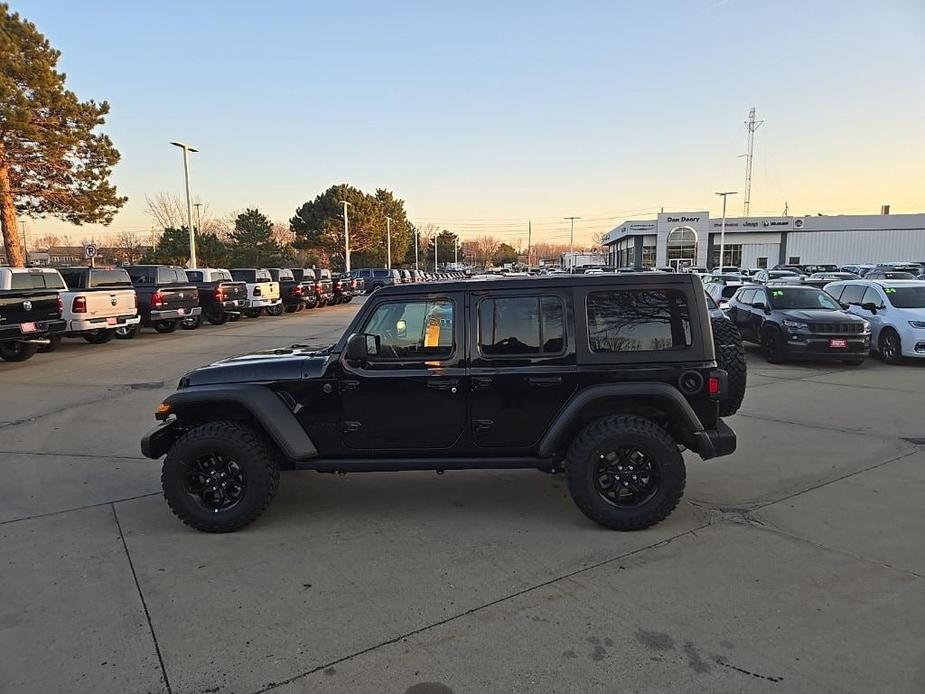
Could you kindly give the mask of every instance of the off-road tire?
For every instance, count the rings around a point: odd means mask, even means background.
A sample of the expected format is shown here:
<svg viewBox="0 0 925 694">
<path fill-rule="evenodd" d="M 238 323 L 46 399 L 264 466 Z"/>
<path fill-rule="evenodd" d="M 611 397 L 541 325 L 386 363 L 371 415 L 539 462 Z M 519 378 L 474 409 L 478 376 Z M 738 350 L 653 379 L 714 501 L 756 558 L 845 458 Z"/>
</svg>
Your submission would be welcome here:
<svg viewBox="0 0 925 694">
<path fill-rule="evenodd" d="M 761 334 L 761 344 L 764 355 L 767 362 L 773 364 L 779 364 L 784 362 L 786 358 L 783 334 L 777 328 L 765 328 Z"/>
<path fill-rule="evenodd" d="M 38 350 L 40 346 L 38 343 L 30 343 L 22 342 L 6 341 L 0 343 L 0 359 L 9 362 L 21 362 L 30 359 Z"/>
<path fill-rule="evenodd" d="M 249 318 L 253 318 L 252 319 L 260 317 L 263 312 L 263 308 L 253 309 L 248 308 L 243 310 L 242 313 Z"/>
<path fill-rule="evenodd" d="M 882 361 L 887 364 L 901 364 L 903 361 L 901 341 L 900 336 L 891 328 L 884 328 L 880 333 L 878 340 L 878 353 Z M 890 345 L 891 341 L 895 344 L 891 347 Z"/>
<path fill-rule="evenodd" d="M 278 490 L 280 466 L 272 446 L 260 432 L 245 424 L 228 421 L 213 421 L 198 426 L 186 432 L 176 440 L 169 450 L 163 464 L 161 480 L 164 496 L 173 513 L 188 526 L 204 532 L 217 533 L 231 532 L 251 524 L 265 511 Z M 212 511 L 202 506 L 186 489 L 185 475 L 188 460 L 216 451 L 232 458 L 245 472 L 246 486 L 244 496 L 238 504 L 227 510 Z"/>
<path fill-rule="evenodd" d="M 566 463 L 566 477 L 568 488 L 574 502 L 588 518 L 609 529 L 622 530 L 640 530 L 654 525 L 668 517 L 678 504 L 684 492 L 686 477 L 684 462 L 676 444 L 666 432 L 651 420 L 635 416 L 622 415 L 601 418 L 590 423 L 573 439 L 568 451 Z M 659 482 L 653 497 L 635 508 L 620 508 L 604 500 L 594 483 L 602 454 L 618 446 L 632 446 L 644 451 L 658 470 Z"/>
<path fill-rule="evenodd" d="M 169 320 L 161 320 L 152 322 L 152 327 L 159 333 L 165 334 L 172 333 L 176 330 L 180 322 L 179 319 L 173 319 Z"/>
<path fill-rule="evenodd" d="M 115 330 L 105 329 L 99 329 L 87 332 L 82 334 L 83 339 L 90 344 L 104 344 L 110 342 L 115 336 Z"/>
<path fill-rule="evenodd" d="M 48 337 L 49 343 L 39 346 L 38 353 L 47 353 L 54 352 L 60 345 L 63 339 L 61 335 L 54 335 Z"/>
<path fill-rule="evenodd" d="M 747 366 L 744 346 L 739 330 L 731 321 L 721 318 L 711 319 L 715 353 L 718 367 L 726 371 L 728 375 L 727 387 L 728 391 L 727 398 L 720 402 L 720 416 L 730 416 L 737 412 L 745 396 L 747 380 Z"/>
<path fill-rule="evenodd" d="M 221 311 L 221 313 L 210 313 L 206 314 L 206 319 L 210 324 L 215 325 L 222 325 L 229 321 L 232 315 Z"/>
<path fill-rule="evenodd" d="M 134 325 L 117 328 L 113 331 L 115 339 L 126 340 L 133 339 L 140 333 L 140 326 L 137 324 Z"/>
</svg>

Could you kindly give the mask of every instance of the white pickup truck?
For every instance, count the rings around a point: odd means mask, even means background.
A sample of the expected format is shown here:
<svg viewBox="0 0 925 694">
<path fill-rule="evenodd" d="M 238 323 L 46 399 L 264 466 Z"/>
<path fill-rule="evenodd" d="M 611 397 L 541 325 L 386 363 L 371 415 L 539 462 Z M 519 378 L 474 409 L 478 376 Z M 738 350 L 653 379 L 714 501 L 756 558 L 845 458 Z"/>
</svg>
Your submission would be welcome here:
<svg viewBox="0 0 925 694">
<path fill-rule="evenodd" d="M 140 320 L 135 291 L 128 273 L 122 268 L 67 267 L 57 270 L 49 268 L 42 271 L 61 274 L 67 289 L 61 292 L 63 317 L 68 323 L 67 336 L 80 337 L 93 344 L 109 342 L 115 335 L 116 329 L 139 325 Z M 54 349 L 58 343 L 49 346 Z"/>
<path fill-rule="evenodd" d="M 269 271 L 264 268 L 236 268 L 230 270 L 233 280 L 240 282 L 244 282 L 247 286 L 248 297 L 247 308 L 243 309 L 243 313 L 249 317 L 255 318 L 265 311 L 268 315 L 277 316 L 282 315 L 284 308 L 280 294 L 279 283 L 274 281 Z"/>
</svg>

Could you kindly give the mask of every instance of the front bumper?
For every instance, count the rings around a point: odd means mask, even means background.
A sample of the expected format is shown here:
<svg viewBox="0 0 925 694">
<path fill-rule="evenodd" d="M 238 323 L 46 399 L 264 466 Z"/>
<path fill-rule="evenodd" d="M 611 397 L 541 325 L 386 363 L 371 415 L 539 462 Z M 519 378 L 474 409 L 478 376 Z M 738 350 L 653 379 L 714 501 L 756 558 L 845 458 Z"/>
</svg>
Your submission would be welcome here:
<svg viewBox="0 0 925 694">
<path fill-rule="evenodd" d="M 23 330 L 20 323 L 10 325 L 0 326 L 0 341 L 27 341 L 31 339 L 41 339 L 66 332 L 67 328 L 67 321 L 58 319 L 39 321 L 35 322 L 35 330 Z"/>
<path fill-rule="evenodd" d="M 233 300 L 228 300 L 214 303 L 214 307 L 217 311 L 222 312 L 231 313 L 238 312 L 245 307 L 248 303 L 246 299 L 235 299 Z"/>
<path fill-rule="evenodd" d="M 842 359 L 846 357 L 855 357 L 866 356 L 870 350 L 870 336 L 864 336 L 787 334 L 785 350 L 788 356 L 802 356 L 815 359 Z M 847 347 L 831 347 L 829 342 L 833 340 L 845 340 Z"/>
<path fill-rule="evenodd" d="M 144 434 L 141 441 L 141 452 L 146 458 L 157 459 L 164 455 L 179 435 L 176 426 L 176 418 L 172 417 L 162 422 L 161 422 Z"/>
<path fill-rule="evenodd" d="M 127 315 L 70 320 L 67 331 L 70 333 L 78 333 L 92 331 L 109 328 L 114 329 L 120 327 L 132 326 L 140 324 L 141 319 L 140 315 Z"/>
<path fill-rule="evenodd" d="M 182 319 L 201 315 L 203 309 L 199 306 L 194 307 L 164 310 L 152 310 L 150 316 L 151 321 L 156 321 Z"/>
</svg>

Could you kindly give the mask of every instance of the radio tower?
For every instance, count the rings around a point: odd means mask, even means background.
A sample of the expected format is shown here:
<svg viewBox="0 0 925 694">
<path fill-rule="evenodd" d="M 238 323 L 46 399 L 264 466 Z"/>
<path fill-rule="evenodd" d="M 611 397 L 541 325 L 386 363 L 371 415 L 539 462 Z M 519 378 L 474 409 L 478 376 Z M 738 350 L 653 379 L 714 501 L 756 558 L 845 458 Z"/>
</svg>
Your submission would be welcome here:
<svg viewBox="0 0 925 694">
<path fill-rule="evenodd" d="M 754 142 L 754 133 L 765 121 L 756 121 L 756 110 L 753 106 L 749 112 L 749 117 L 745 124 L 748 131 L 748 151 L 746 155 L 746 172 L 743 211 L 745 217 L 749 217 L 750 205 L 750 199 L 752 176 L 753 148 Z"/>
</svg>

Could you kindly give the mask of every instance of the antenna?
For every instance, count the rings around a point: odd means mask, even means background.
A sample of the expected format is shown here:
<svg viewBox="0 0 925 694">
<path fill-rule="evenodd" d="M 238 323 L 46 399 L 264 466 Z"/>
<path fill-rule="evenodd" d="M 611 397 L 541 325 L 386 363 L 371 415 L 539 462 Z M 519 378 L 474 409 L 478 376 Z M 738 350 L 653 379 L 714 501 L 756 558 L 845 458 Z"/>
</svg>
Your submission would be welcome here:
<svg viewBox="0 0 925 694">
<path fill-rule="evenodd" d="M 744 198 L 743 213 L 745 217 L 749 216 L 752 173 L 754 133 L 765 121 L 756 121 L 756 108 L 752 107 L 749 112 L 749 119 L 745 123 L 748 133 L 748 151 L 745 156 L 746 160 L 746 172 Z"/>
</svg>

